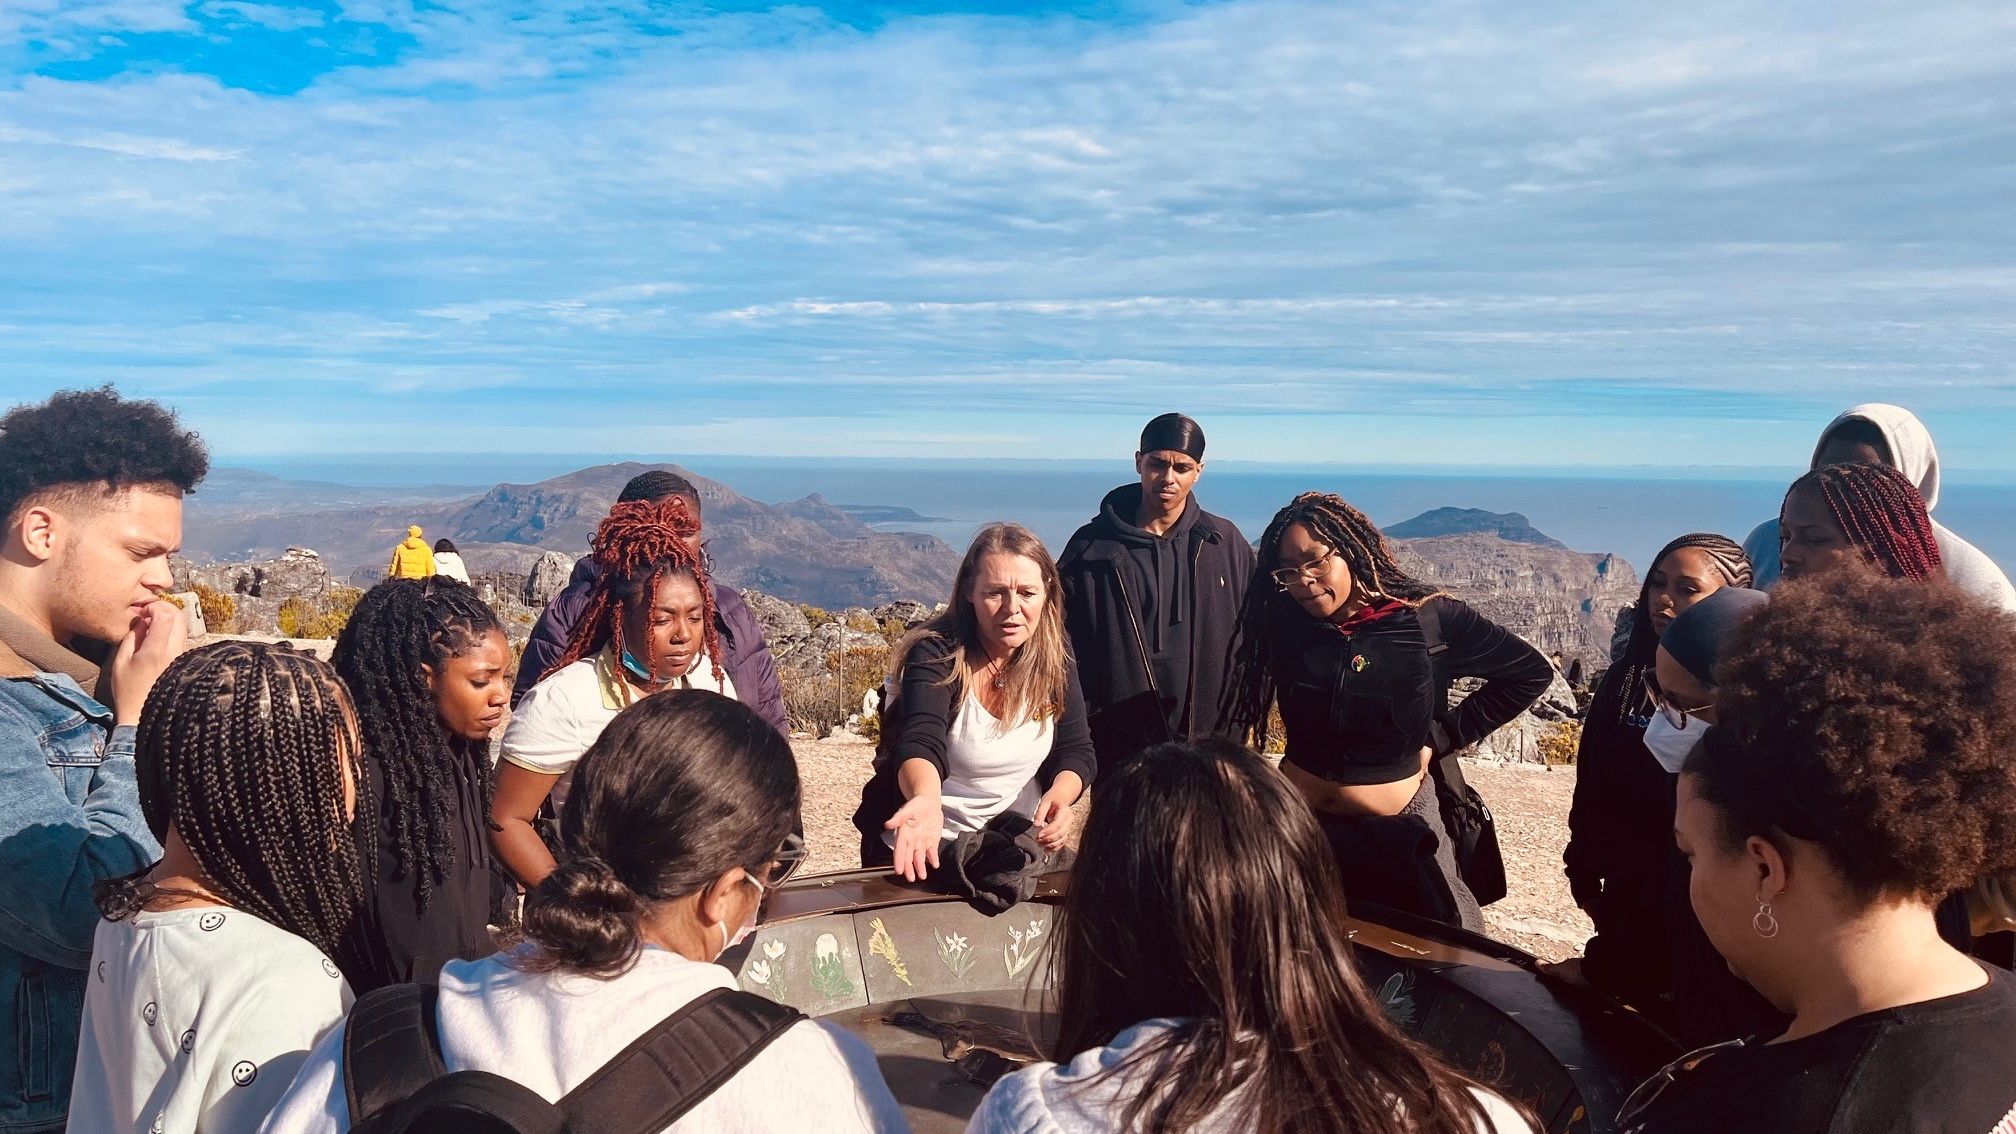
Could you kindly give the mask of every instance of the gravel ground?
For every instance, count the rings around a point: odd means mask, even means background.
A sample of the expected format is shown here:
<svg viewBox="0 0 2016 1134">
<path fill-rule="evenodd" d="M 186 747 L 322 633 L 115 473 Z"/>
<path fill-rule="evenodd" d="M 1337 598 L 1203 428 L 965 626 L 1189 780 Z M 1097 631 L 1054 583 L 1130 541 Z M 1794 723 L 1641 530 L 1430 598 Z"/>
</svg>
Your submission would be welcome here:
<svg viewBox="0 0 2016 1134">
<path fill-rule="evenodd" d="M 1506 863 L 1510 895 L 1484 911 L 1491 936 L 1551 961 L 1577 955 L 1592 930 L 1586 916 L 1574 906 L 1561 867 L 1561 853 L 1567 838 L 1566 820 L 1574 785 L 1574 769 L 1565 767 L 1474 764 L 1465 767 L 1471 782 L 1492 806 Z M 826 740 L 795 739 L 793 745 L 804 782 L 804 820 L 809 852 L 806 873 L 854 869 L 858 864 L 858 836 L 850 820 L 870 771 L 874 746 L 856 736 L 840 734 Z"/>
</svg>

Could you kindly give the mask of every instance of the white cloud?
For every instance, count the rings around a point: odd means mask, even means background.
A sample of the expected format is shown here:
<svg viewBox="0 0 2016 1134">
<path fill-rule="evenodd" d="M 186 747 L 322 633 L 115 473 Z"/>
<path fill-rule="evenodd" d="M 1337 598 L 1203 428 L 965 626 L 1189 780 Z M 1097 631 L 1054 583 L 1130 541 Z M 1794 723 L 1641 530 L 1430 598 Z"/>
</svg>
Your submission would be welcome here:
<svg viewBox="0 0 2016 1134">
<path fill-rule="evenodd" d="M 2016 235 L 2008 230 L 2013 12 L 1998 6 L 1833 4 L 1496 8 L 1449 2 L 1374 9 L 1291 0 L 1168 9 L 1122 27 L 1068 19 L 894 18 L 871 34 L 810 10 L 714 15 L 650 6 L 348 4 L 318 27 L 309 10 L 212 0 L 199 14 L 339 43 L 365 21 L 403 45 L 345 59 L 296 95 L 264 95 L 158 66 L 91 83 L 19 74 L 0 88 L 0 257 L 35 265 L 35 290 L 5 290 L 14 383 L 109 377 L 189 388 L 251 390 L 298 373 L 305 399 L 350 387 L 432 414 L 445 390 L 496 394 L 470 412 L 515 424 L 539 390 L 562 390 L 607 414 L 668 388 L 723 419 L 854 411 L 853 390 L 913 402 L 951 394 L 981 412 L 1036 391 L 1077 413 L 1158 396 L 1230 411 L 1282 412 L 1343 391 L 1386 412 L 1557 412 L 1572 399 L 1648 400 L 1771 417 L 1871 394 L 1952 407 L 2007 403 Z M 195 29 L 182 8 L 137 3 L 61 9 L 41 0 L 0 13 L 0 39 Z"/>
</svg>

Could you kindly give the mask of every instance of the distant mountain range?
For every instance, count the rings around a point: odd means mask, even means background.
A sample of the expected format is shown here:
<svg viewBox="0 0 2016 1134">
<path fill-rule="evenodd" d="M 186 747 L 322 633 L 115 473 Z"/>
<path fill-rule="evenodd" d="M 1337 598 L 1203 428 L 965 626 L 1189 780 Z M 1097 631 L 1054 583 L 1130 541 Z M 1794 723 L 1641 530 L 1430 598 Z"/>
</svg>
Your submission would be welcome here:
<svg viewBox="0 0 2016 1134">
<path fill-rule="evenodd" d="M 585 555 L 588 538 L 632 476 L 653 468 L 679 472 L 697 485 L 703 501 L 704 537 L 720 578 L 733 585 L 834 609 L 915 598 L 942 601 L 958 564 L 958 553 L 932 535 L 878 531 L 818 496 L 774 506 L 746 498 L 721 484 L 674 465 L 620 464 L 597 466 L 532 484 L 500 484 L 479 495 L 424 499 L 425 490 L 385 490 L 288 481 L 245 470 L 221 470 L 189 497 L 183 554 L 195 562 L 275 558 L 291 546 L 313 548 L 338 575 L 382 569 L 409 524 L 419 524 L 430 541 L 446 536 L 457 544 L 474 570 L 521 571 L 544 550 Z"/>
</svg>

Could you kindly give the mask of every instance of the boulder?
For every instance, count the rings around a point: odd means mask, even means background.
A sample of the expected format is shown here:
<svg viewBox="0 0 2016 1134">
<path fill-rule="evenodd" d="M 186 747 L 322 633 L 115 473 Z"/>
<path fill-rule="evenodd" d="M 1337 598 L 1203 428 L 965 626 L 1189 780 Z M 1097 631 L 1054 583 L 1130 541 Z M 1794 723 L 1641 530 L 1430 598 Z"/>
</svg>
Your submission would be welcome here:
<svg viewBox="0 0 2016 1134">
<path fill-rule="evenodd" d="M 534 610 L 543 610 L 570 582 L 577 561 L 572 557 L 558 551 L 546 551 L 534 562 L 527 573 L 520 599 L 525 606 Z"/>
<path fill-rule="evenodd" d="M 812 631 L 809 621 L 799 605 L 753 590 L 744 590 L 740 592 L 761 627 L 766 641 L 774 656 L 780 649 L 788 651 L 806 639 Z"/>
<path fill-rule="evenodd" d="M 208 632 L 199 597 L 194 591 L 167 593 L 168 599 L 179 606 L 185 618 L 189 640 L 193 642 L 206 636 Z"/>
</svg>

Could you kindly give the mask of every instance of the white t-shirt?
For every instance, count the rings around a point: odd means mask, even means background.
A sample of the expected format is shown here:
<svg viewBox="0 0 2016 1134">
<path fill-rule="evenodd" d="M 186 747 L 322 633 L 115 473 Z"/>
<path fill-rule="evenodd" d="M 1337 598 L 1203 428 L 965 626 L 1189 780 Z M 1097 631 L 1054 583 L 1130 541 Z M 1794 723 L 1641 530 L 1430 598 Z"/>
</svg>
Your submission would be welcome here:
<svg viewBox="0 0 2016 1134">
<path fill-rule="evenodd" d="M 556 812 L 564 804 L 571 781 L 571 770 L 617 714 L 644 697 L 614 674 L 606 652 L 594 660 L 585 659 L 566 666 L 531 688 L 514 711 L 501 741 L 501 759 L 533 772 L 563 777 L 551 793 Z M 703 689 L 736 698 L 735 687 L 724 671 L 718 684 L 705 653 L 698 655 L 687 675 L 672 684 L 671 689 Z"/>
<path fill-rule="evenodd" d="M 736 987 L 729 970 L 651 947 L 628 973 L 606 980 L 552 973 L 528 973 L 511 966 L 509 955 L 446 964 L 441 975 L 438 1019 L 444 1062 L 449 1071 L 475 1069 L 508 1077 L 550 1101 L 559 1100 L 664 1018 L 707 990 Z M 846 1134 L 907 1132 L 909 1127 L 870 1050 L 861 1040 L 832 1025 L 807 1020 L 793 1026 L 666 1131 L 682 1134 Z M 317 1046 L 289 1092 L 263 1129 L 266 1134 L 341 1134 L 351 1127 L 340 1069 L 341 1029 Z"/>
<path fill-rule="evenodd" d="M 1032 1064 L 995 1082 L 969 1122 L 965 1134 L 1120 1134 L 1126 1104 L 1152 1079 L 1161 1061 L 1151 1058 L 1112 1075 L 1110 1071 L 1180 1022 L 1172 1019 L 1153 1019 L 1122 1031 L 1109 1046 L 1081 1053 L 1065 1066 L 1046 1061 Z M 1487 1119 L 1477 1134 L 1533 1134 L 1533 1128 L 1498 1095 L 1482 1088 L 1472 1088 Z M 1234 1094 L 1221 1103 L 1216 1111 L 1192 1129 L 1191 1134 L 1240 1134 L 1252 1128 Z"/>
<path fill-rule="evenodd" d="M 353 998 L 337 967 L 311 944 L 246 912 L 230 908 L 204 907 L 138 914 L 128 921 L 102 921 L 96 929 L 68 1128 L 77 1134 L 253 1134 L 315 1044 L 342 1020 Z"/>
<path fill-rule="evenodd" d="M 1030 720 L 1015 728 L 1004 730 L 1001 722 L 973 696 L 964 696 L 958 715 L 948 730 L 945 755 L 947 770 L 940 787 L 943 810 L 942 840 L 951 841 L 962 833 L 982 830 L 990 820 L 1010 810 L 1033 819 L 1042 792 L 1036 778 L 1043 762 L 1050 756 L 1054 737 L 1054 719 Z M 884 831 L 884 844 L 895 846 L 895 832 Z"/>
</svg>

